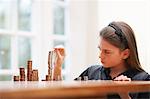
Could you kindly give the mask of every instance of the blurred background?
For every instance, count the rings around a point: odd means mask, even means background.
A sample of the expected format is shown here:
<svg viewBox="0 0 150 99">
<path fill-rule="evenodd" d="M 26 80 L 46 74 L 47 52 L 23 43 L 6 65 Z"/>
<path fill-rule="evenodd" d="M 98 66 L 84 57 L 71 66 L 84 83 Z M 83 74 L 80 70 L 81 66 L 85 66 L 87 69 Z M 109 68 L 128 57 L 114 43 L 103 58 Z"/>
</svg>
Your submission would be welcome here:
<svg viewBox="0 0 150 99">
<path fill-rule="evenodd" d="M 12 80 L 12 75 L 19 75 L 19 67 L 25 67 L 26 69 L 27 60 L 31 59 L 33 62 L 33 68 L 39 70 L 40 79 L 44 79 L 47 73 L 48 63 L 48 52 L 55 46 L 60 44 L 64 46 L 66 50 L 66 57 L 65 61 L 63 65 L 63 78 L 66 80 L 72 80 L 80 74 L 84 70 L 89 66 L 95 64 L 100 64 L 98 56 L 99 56 L 97 47 L 99 42 L 99 31 L 113 21 L 124 21 L 132 27 L 135 32 L 138 47 L 139 55 L 142 66 L 146 71 L 150 73 L 150 45 L 147 43 L 150 42 L 149 35 L 150 37 L 150 10 L 150 0 L 0 0 L 0 81 L 8 81 Z"/>
</svg>

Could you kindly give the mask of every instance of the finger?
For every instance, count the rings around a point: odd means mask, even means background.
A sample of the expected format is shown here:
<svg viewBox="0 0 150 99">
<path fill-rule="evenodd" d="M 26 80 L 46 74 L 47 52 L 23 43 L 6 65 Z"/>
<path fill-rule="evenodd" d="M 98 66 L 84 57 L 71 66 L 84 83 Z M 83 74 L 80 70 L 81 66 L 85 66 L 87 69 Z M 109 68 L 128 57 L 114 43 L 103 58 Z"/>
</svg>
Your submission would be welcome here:
<svg viewBox="0 0 150 99">
<path fill-rule="evenodd" d="M 114 79 L 117 80 L 121 81 L 124 76 L 122 75 L 119 76 Z"/>
<path fill-rule="evenodd" d="M 55 51 L 58 57 L 59 57 L 60 59 L 61 55 L 58 49 L 55 49 Z"/>
<path fill-rule="evenodd" d="M 117 77 L 113 80 L 118 81 L 131 81 L 131 78 L 127 78 L 129 77 L 122 75 Z"/>
<path fill-rule="evenodd" d="M 117 77 L 113 80 L 117 81 L 121 81 L 122 78 L 121 77 Z"/>
<path fill-rule="evenodd" d="M 131 78 L 127 78 L 123 81 L 131 81 Z"/>
<path fill-rule="evenodd" d="M 58 50 L 61 55 L 61 56 L 65 56 L 65 49 L 63 48 L 55 48 L 55 50 Z"/>
<path fill-rule="evenodd" d="M 125 81 L 131 81 L 131 78 L 129 78 L 126 76 L 124 76 L 123 79 Z"/>
</svg>

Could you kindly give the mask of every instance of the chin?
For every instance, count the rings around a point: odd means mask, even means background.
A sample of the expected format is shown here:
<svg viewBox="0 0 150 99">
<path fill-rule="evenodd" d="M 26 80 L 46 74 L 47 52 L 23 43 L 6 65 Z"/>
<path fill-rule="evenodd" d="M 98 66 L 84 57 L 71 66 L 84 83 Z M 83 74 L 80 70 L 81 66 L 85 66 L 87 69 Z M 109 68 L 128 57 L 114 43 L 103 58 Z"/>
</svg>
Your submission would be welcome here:
<svg viewBox="0 0 150 99">
<path fill-rule="evenodd" d="M 103 64 L 103 67 L 106 68 L 110 68 L 112 66 L 110 66 Z"/>
</svg>

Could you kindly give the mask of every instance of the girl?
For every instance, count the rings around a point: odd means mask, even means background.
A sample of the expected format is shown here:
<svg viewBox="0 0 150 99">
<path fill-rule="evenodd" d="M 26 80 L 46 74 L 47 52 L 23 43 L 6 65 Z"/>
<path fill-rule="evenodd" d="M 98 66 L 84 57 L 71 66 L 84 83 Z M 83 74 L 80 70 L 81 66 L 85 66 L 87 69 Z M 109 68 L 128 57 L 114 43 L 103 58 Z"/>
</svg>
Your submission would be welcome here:
<svg viewBox="0 0 150 99">
<path fill-rule="evenodd" d="M 98 65 L 89 67 L 89 68 L 82 73 L 79 77 L 81 77 L 82 81 L 84 78 L 84 76 L 88 76 L 89 80 L 113 80 L 122 81 L 141 80 L 146 81 L 150 80 L 150 75 L 143 70 L 140 64 L 135 37 L 134 33 L 130 26 L 127 24 L 123 22 L 111 22 L 107 27 L 103 28 L 100 32 L 100 41 L 98 47 L 100 51 L 99 52 L 99 56 L 100 60 L 103 65 L 101 66 Z M 143 93 L 141 94 L 129 94 L 131 95 L 127 98 L 138 99 L 148 99 L 150 98 L 150 94 L 148 93 Z M 108 98 L 113 99 L 111 98 L 120 99 L 121 96 L 122 99 L 124 99 L 125 98 L 121 95 L 108 95 Z"/>
<path fill-rule="evenodd" d="M 102 65 L 103 66 L 99 65 L 92 66 L 86 69 L 79 77 L 80 77 L 83 81 L 85 76 L 88 77 L 89 80 L 107 80 L 124 81 L 139 80 L 146 81 L 150 80 L 150 75 L 143 70 L 140 63 L 138 55 L 137 46 L 135 37 L 134 33 L 132 29 L 129 25 L 124 22 L 111 22 L 108 26 L 104 27 L 100 32 L 100 39 L 98 47 L 99 49 L 99 57 L 102 64 Z M 138 99 L 150 99 L 150 94 L 145 92 L 146 93 L 139 93 L 133 94 L 133 93 L 126 96 L 124 95 L 118 94 L 120 95 L 115 94 L 111 95 L 108 95 L 108 99 L 118 99 L 122 98 L 123 99 L 127 98 Z M 64 58 L 59 52 L 56 53 L 60 56 L 60 60 Z M 74 79 L 77 80 L 77 79 L 78 78 Z"/>
</svg>

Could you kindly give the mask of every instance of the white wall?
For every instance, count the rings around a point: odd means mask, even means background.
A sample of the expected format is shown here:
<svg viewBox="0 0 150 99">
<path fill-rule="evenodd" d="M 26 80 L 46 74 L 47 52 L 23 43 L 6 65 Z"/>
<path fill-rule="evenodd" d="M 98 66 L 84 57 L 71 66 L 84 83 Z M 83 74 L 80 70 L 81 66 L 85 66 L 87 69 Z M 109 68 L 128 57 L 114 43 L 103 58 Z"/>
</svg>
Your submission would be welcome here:
<svg viewBox="0 0 150 99">
<path fill-rule="evenodd" d="M 70 51 L 71 55 L 69 55 L 71 59 L 70 70 L 71 73 L 70 73 L 69 77 L 72 79 L 76 77 L 85 69 L 86 61 L 86 46 L 87 42 L 86 44 L 87 37 L 86 33 L 87 27 L 86 28 L 87 20 L 87 3 L 83 0 L 84 1 L 80 0 L 82 1 L 76 0 L 71 0 L 70 3 L 69 7 L 70 11 L 69 14 L 70 12 L 70 37 L 69 39 L 71 47 L 70 45 Z"/>
<path fill-rule="evenodd" d="M 87 22 L 88 22 L 87 25 L 87 36 L 86 34 L 87 38 L 87 42 L 86 55 L 87 57 L 86 62 L 88 65 L 86 66 L 89 66 L 95 64 L 99 64 L 99 52 L 98 54 L 99 50 L 98 48 L 99 40 L 99 29 L 100 31 L 98 24 L 99 26 L 98 22 L 98 18 L 99 20 L 98 15 L 98 5 L 99 7 L 98 2 L 98 0 L 91 0 L 91 1 L 89 0 L 88 5 L 88 9 L 87 7 L 88 11 L 87 19 L 88 17 Z"/>
<path fill-rule="evenodd" d="M 133 29 L 135 31 L 136 39 L 137 37 L 137 42 L 139 53 L 140 60 L 143 68 L 148 72 L 150 72 L 150 64 L 149 60 L 150 58 L 150 54 L 149 49 L 150 51 L 150 45 L 148 45 L 148 41 L 150 41 L 149 37 L 150 35 L 150 27 L 149 29 L 150 23 L 150 13 L 149 8 L 150 10 L 150 4 L 149 0 L 121 0 L 99 0 L 99 26 L 100 28 L 104 26 L 108 25 L 109 22 L 114 21 L 124 21 L 130 25 Z"/>
<path fill-rule="evenodd" d="M 88 66 L 99 63 L 98 52 L 98 47 L 97 49 L 99 37 L 98 17 L 98 0 L 70 0 L 70 13 L 70 34 L 72 35 L 70 35 L 71 55 L 69 55 L 71 59 L 70 73 L 69 77 L 71 78 L 69 79 L 73 79 L 83 72 Z"/>
</svg>

